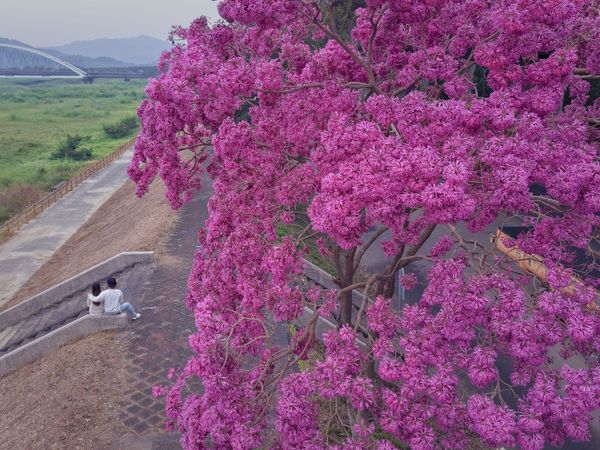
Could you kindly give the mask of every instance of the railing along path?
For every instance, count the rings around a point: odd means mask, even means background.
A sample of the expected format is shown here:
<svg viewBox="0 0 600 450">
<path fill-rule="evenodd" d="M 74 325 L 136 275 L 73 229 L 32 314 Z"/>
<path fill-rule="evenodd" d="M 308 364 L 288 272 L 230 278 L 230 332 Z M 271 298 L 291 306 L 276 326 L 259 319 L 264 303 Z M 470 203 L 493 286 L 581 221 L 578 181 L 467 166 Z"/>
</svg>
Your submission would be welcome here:
<svg viewBox="0 0 600 450">
<path fill-rule="evenodd" d="M 72 178 L 60 184 L 58 188 L 40 199 L 26 208 L 18 214 L 8 220 L 0 226 L 0 242 L 18 230 L 24 225 L 43 212 L 43 211 L 83 182 L 89 177 L 102 169 L 119 157 L 129 148 L 134 144 L 135 137 L 124 143 L 111 153 L 99 160 L 85 167 L 85 169 Z"/>
</svg>

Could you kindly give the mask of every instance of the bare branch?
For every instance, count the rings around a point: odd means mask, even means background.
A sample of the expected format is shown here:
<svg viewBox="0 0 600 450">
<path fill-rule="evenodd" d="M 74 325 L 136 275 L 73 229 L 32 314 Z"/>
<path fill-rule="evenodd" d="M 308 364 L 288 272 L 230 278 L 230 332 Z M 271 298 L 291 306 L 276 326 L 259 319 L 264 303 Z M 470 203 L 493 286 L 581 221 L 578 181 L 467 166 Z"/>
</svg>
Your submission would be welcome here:
<svg viewBox="0 0 600 450">
<path fill-rule="evenodd" d="M 357 254 L 354 266 L 355 272 L 358 268 L 362 258 L 367 251 L 370 247 L 380 236 L 386 232 L 390 228 L 383 226 L 373 234 L 367 243 L 363 245 Z"/>
</svg>

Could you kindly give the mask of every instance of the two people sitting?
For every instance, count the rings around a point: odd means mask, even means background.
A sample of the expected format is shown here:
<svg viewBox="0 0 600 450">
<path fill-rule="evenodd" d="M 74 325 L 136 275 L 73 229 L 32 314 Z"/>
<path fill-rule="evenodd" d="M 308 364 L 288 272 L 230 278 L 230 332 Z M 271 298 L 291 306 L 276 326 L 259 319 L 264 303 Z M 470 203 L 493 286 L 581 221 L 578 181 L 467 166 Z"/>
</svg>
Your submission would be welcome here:
<svg viewBox="0 0 600 450">
<path fill-rule="evenodd" d="M 130 303 L 123 303 L 123 294 L 121 290 L 116 289 L 117 283 L 115 278 L 111 277 L 107 279 L 108 289 L 101 291 L 100 283 L 93 283 L 92 287 L 92 291 L 87 298 L 87 306 L 88 304 L 90 314 L 100 314 L 115 315 L 126 311 L 129 317 L 133 320 L 139 319 L 141 315 L 135 311 Z"/>
</svg>

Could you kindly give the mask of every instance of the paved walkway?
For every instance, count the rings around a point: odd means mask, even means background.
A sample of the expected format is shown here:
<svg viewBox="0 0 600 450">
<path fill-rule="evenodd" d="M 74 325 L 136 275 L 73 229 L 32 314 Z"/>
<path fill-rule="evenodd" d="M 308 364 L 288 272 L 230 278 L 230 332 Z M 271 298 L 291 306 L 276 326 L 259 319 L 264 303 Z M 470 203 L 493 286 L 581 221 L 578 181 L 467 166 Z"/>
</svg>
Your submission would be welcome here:
<svg viewBox="0 0 600 450">
<path fill-rule="evenodd" d="M 14 236 L 0 246 L 0 307 L 6 303 L 33 274 L 38 268 L 48 261 L 57 249 L 88 220 L 91 216 L 127 179 L 126 169 L 132 157 L 132 150 L 128 150 L 123 155 L 101 171 L 91 176 L 73 191 L 48 208 L 38 217 L 27 224 Z"/>
<path fill-rule="evenodd" d="M 188 344 L 188 337 L 195 329 L 193 316 L 186 306 L 187 281 L 192 264 L 197 238 L 197 230 L 203 225 L 207 215 L 206 202 L 210 194 L 207 189 L 197 195 L 196 199 L 182 208 L 177 222 L 166 241 L 166 253 L 159 257 L 154 271 L 147 286 L 141 302 L 135 305 L 143 316 L 131 329 L 131 337 L 128 341 L 128 349 L 131 357 L 127 375 L 130 383 L 124 394 L 120 410 L 122 422 L 128 430 L 129 435 L 116 442 L 113 448 L 128 448 L 132 435 L 156 436 L 160 439 L 164 438 L 166 417 L 164 398 L 156 399 L 151 395 L 152 386 L 160 384 L 168 384 L 167 373 L 170 367 L 182 368 L 192 353 Z M 177 434 L 171 434 L 171 439 L 177 439 Z"/>
</svg>

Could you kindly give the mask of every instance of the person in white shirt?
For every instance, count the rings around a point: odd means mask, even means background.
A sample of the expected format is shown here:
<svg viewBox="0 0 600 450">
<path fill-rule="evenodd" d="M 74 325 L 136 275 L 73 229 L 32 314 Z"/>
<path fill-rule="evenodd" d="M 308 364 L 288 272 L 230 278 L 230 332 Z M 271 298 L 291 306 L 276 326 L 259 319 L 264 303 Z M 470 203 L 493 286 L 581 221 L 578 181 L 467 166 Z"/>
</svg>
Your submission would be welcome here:
<svg viewBox="0 0 600 450">
<path fill-rule="evenodd" d="M 87 300 L 87 305 L 89 309 L 89 314 L 94 315 L 99 315 L 103 313 L 102 298 L 100 297 L 101 291 L 100 284 L 96 282 L 92 284 L 92 292 L 88 293 Z"/>
<path fill-rule="evenodd" d="M 122 303 L 123 297 L 122 290 L 116 289 L 117 283 L 114 277 L 107 278 L 108 289 L 104 290 L 100 295 L 104 302 L 104 313 L 111 315 L 119 314 L 126 311 L 133 321 L 138 319 L 142 316 L 135 311 L 130 303 Z"/>
</svg>

